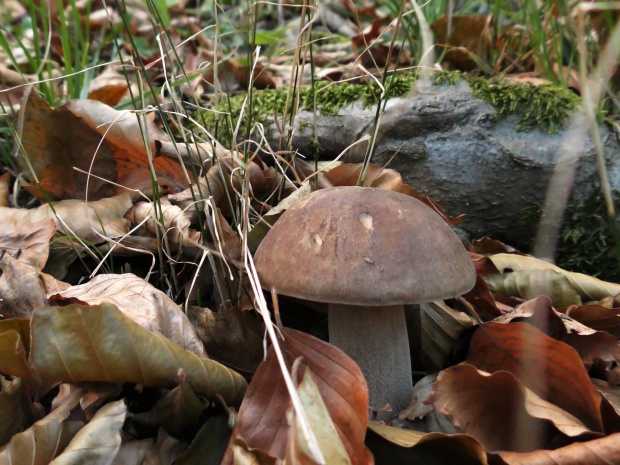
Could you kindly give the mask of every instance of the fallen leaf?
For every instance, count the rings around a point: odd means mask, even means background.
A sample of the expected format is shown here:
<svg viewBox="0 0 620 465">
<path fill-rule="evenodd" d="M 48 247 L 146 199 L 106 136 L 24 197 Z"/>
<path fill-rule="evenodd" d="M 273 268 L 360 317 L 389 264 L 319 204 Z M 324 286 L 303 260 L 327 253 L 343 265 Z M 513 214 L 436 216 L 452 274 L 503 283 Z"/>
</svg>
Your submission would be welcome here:
<svg viewBox="0 0 620 465">
<path fill-rule="evenodd" d="M 110 182 L 117 182 L 116 162 L 111 148 L 105 144 L 99 145 L 102 137 L 98 133 L 91 131 L 80 117 L 68 111 L 66 106 L 59 109 L 53 109 L 33 91 L 19 112 L 24 121 L 20 139 L 23 147 L 23 154 L 16 158 L 21 170 L 27 177 L 37 181 L 44 194 L 38 188 L 30 189 L 31 193 L 41 200 L 86 199 L 88 182 L 88 198 L 92 200 L 108 197 L 114 193 L 114 187 Z M 74 167 L 94 175 L 90 178 L 85 174 L 74 171 Z"/>
<path fill-rule="evenodd" d="M 520 453 L 506 452 L 498 454 L 489 461 L 490 465 L 582 465 L 605 464 L 613 464 L 620 463 L 620 449 L 618 446 L 620 439 L 620 432 L 607 437 L 584 442 L 578 442 L 553 450 L 541 450 L 528 453 Z"/>
<path fill-rule="evenodd" d="M 567 281 L 570 285 L 571 290 L 582 298 L 591 301 L 597 301 L 607 297 L 613 297 L 618 301 L 617 297 L 620 293 L 620 284 L 606 282 L 584 274 L 566 271 L 561 268 L 544 261 L 528 256 L 523 256 L 512 254 L 496 254 L 488 257 L 501 273 L 527 271 L 537 271 L 550 270 L 565 276 Z M 550 277 L 557 275 L 550 273 Z M 556 302 L 554 300 L 554 305 L 559 306 Z"/>
<path fill-rule="evenodd" d="M 420 464 L 429 465 L 444 465 L 448 464 L 469 465 L 487 465 L 486 454 L 480 443 L 471 436 L 463 434 L 425 433 L 397 428 L 370 421 L 366 441 L 373 454 L 377 464 L 404 465 Z"/>
<path fill-rule="evenodd" d="M 352 463 L 335 427 L 316 383 L 309 368 L 306 368 L 302 381 L 297 388 L 300 400 L 310 428 L 315 436 L 318 451 L 310 447 L 307 436 L 297 417 L 294 409 L 290 406 L 286 416 L 289 420 L 289 434 L 285 459 L 285 464 L 321 465 L 321 463 L 348 465 Z M 320 457 L 315 453 L 320 451 Z"/>
<path fill-rule="evenodd" d="M 72 465 L 76 463 L 86 463 L 95 465 L 99 464 L 103 465 L 112 463 L 121 445 L 121 430 L 127 414 L 127 407 L 123 399 L 105 405 L 99 410 L 93 419 L 78 432 L 60 455 L 53 460 L 49 465 Z"/>
<path fill-rule="evenodd" d="M 48 257 L 51 240 L 56 231 L 56 225 L 52 219 L 48 218 L 33 222 L 13 221 L 19 219 L 5 214 L 9 210 L 2 207 L 0 210 L 0 250 L 4 250 L 15 258 L 27 264 L 40 269 L 44 268 Z"/>
<path fill-rule="evenodd" d="M 603 432 L 604 428 L 600 410 L 601 396 L 593 387 L 586 371 L 576 351 L 567 345 L 551 338 L 528 323 L 516 323 L 502 324 L 490 322 L 483 325 L 473 335 L 466 361 L 480 370 L 490 373 L 494 373 L 501 370 L 510 372 L 524 385 L 544 400 L 556 405 L 578 419 L 593 432 Z"/>
<path fill-rule="evenodd" d="M 201 358 L 187 351 L 163 336 L 150 332 L 123 315 L 114 305 L 104 303 L 98 306 L 71 305 L 64 307 L 49 307 L 35 311 L 31 322 L 32 345 L 30 357 L 31 365 L 43 381 L 54 382 L 64 382 L 101 381 L 113 383 L 133 382 L 149 387 L 161 387 L 172 388 L 179 384 L 179 377 L 183 376 L 195 392 L 208 398 L 218 395 L 231 405 L 240 404 L 247 384 L 239 374 L 210 359 Z"/>
<path fill-rule="evenodd" d="M 98 305 L 106 302 L 114 304 L 123 314 L 151 332 L 164 336 L 177 344 L 181 347 L 201 357 L 206 357 L 206 352 L 194 328 L 187 317 L 175 303 L 162 291 L 137 276 L 130 273 L 124 274 L 105 274 L 96 276 L 87 283 L 74 286 L 60 292 L 48 295 L 51 301 L 60 302 L 83 303 L 91 305 Z"/>
<path fill-rule="evenodd" d="M 47 305 L 47 300 L 44 289 L 41 285 L 36 269 L 15 259 L 6 253 L 0 251 L 0 318 L 30 318 L 34 310 L 41 308 Z"/>
<path fill-rule="evenodd" d="M 430 399 L 436 411 L 446 414 L 451 418 L 453 423 L 478 440 L 488 450 L 532 451 L 546 446 L 554 433 L 552 425 L 569 437 L 591 432 L 581 421 L 558 407 L 542 399 L 533 392 L 522 385 L 516 377 L 505 371 L 500 371 L 490 374 L 476 369 L 473 365 L 463 363 L 443 370 L 439 374 Z"/>
<path fill-rule="evenodd" d="M 368 393 L 363 376 L 358 366 L 339 349 L 312 336 L 285 327 L 283 331 L 284 339 L 281 346 L 289 366 L 301 356 L 297 372 L 307 367 L 311 369 L 340 439 L 344 445 L 353 464 L 368 464 L 370 460 L 363 443 L 368 417 Z M 238 419 L 232 434 L 231 444 L 235 444 L 235 439 L 241 436 L 248 448 L 261 450 L 268 456 L 283 459 L 285 455 L 289 428 L 285 420 L 285 414 L 291 402 L 273 348 L 270 348 L 265 360 L 256 371 L 239 412 Z M 222 464 L 233 464 L 233 448 L 228 449 Z"/>
</svg>

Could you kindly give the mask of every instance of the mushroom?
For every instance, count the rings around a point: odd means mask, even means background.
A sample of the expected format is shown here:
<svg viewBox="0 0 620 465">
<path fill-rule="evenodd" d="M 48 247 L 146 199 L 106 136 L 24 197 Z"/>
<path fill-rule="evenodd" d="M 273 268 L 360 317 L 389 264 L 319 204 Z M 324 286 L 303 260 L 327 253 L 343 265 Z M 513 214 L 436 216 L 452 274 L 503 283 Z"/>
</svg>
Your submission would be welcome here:
<svg viewBox="0 0 620 465">
<path fill-rule="evenodd" d="M 403 305 L 420 303 L 454 297 L 470 290 L 475 282 L 475 272 L 469 256 L 458 237 L 451 228 L 437 213 L 415 198 L 391 191 L 362 187 L 334 187 L 320 190 L 306 196 L 283 214 L 262 241 L 255 255 L 255 263 L 262 286 L 288 296 L 328 303 L 329 342 L 340 348 L 358 363 L 367 380 L 370 406 L 376 409 L 388 404 L 398 413 L 408 405 L 412 388 L 411 360 Z"/>
</svg>

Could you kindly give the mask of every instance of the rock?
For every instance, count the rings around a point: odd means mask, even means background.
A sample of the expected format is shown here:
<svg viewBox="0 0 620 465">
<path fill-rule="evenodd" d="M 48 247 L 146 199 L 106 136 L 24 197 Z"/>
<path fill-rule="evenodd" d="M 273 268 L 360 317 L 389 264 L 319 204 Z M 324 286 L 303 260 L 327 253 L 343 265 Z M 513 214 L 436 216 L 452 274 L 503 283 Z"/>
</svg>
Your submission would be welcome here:
<svg viewBox="0 0 620 465">
<path fill-rule="evenodd" d="M 497 110 L 490 104 L 473 96 L 471 88 L 464 80 L 454 85 L 438 86 L 418 81 L 415 90 L 406 96 L 389 100 L 383 118 L 372 162 L 398 170 L 409 185 L 439 203 L 452 215 L 467 214 L 460 226 L 475 238 L 488 235 L 516 246 L 526 246 L 535 236 L 538 219 L 525 214 L 529 207 L 544 205 L 548 184 L 562 154 L 567 154 L 565 143 L 568 133 L 551 134 L 539 129 L 517 131 L 519 116 L 496 118 Z M 332 159 L 338 156 L 349 146 L 373 130 L 376 108 L 364 108 L 361 103 L 340 109 L 338 116 L 319 115 L 317 119 L 318 139 L 322 159 Z M 600 185 L 595 152 L 586 127 L 579 127 L 568 149 L 576 150 L 580 160 L 574 177 L 573 200 L 583 199 Z M 315 119 L 311 111 L 303 110 L 298 114 L 292 147 L 310 158 L 314 151 L 312 130 Z M 617 156 L 620 146 L 615 136 L 606 127 L 600 126 L 600 132 L 612 189 L 620 189 L 620 161 Z M 365 144 L 358 144 L 342 158 L 347 161 L 361 161 L 365 152 Z"/>
</svg>

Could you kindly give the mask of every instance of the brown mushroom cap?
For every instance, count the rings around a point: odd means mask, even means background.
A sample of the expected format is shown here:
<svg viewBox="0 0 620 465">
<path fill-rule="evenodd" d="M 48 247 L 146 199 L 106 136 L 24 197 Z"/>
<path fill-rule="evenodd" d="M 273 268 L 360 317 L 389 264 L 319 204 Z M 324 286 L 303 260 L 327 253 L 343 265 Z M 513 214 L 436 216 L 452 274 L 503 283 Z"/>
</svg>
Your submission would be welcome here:
<svg viewBox="0 0 620 465">
<path fill-rule="evenodd" d="M 411 304 L 450 298 L 469 291 L 475 283 L 475 272 L 470 259 L 460 240 L 447 223 L 434 211 L 413 197 L 383 189 L 352 187 L 336 187 L 317 191 L 304 198 L 284 213 L 260 244 L 255 256 L 255 262 L 263 288 L 276 288 L 277 293 L 309 300 L 351 305 L 379 306 Z"/>
</svg>

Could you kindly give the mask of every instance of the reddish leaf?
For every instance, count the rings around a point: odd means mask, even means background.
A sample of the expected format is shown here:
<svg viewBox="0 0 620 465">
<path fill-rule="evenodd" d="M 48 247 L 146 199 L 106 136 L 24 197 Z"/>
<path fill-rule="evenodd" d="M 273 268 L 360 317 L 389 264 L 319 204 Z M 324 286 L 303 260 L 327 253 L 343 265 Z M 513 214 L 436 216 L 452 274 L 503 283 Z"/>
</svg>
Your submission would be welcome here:
<svg viewBox="0 0 620 465">
<path fill-rule="evenodd" d="M 281 344 L 290 367 L 296 359 L 300 359 L 300 366 L 296 373 L 302 375 L 305 367 L 310 368 L 336 428 L 353 464 L 368 464 L 371 460 L 367 454 L 363 441 L 366 430 L 368 410 L 368 394 L 365 381 L 359 367 L 339 349 L 310 335 L 286 328 L 283 332 L 285 339 Z M 283 459 L 285 455 L 288 430 L 285 414 L 291 403 L 273 348 L 269 348 L 266 360 L 260 365 L 253 378 L 240 409 L 237 423 L 232 433 L 231 444 L 240 436 L 249 448 L 260 449 L 270 456 Z M 232 448 L 228 448 L 223 464 L 232 464 L 233 456 Z"/>
<path fill-rule="evenodd" d="M 552 425 L 568 436 L 576 436 L 590 431 L 577 419 L 563 410 L 545 401 L 523 386 L 510 372 L 500 371 L 490 375 L 477 369 L 471 365 L 464 363 L 449 368 L 440 372 L 431 397 L 435 410 L 449 416 L 454 424 L 475 438 L 489 450 L 531 451 L 546 446 L 556 432 Z"/>
<path fill-rule="evenodd" d="M 519 453 L 505 452 L 489 458 L 492 465 L 592 465 L 596 464 L 605 465 L 620 464 L 620 447 L 617 446 L 620 442 L 620 433 L 618 433 L 607 437 L 586 442 L 579 442 L 554 450 L 541 450 L 528 453 Z"/>
<path fill-rule="evenodd" d="M 578 418 L 591 430 L 597 432 L 603 432 L 603 423 L 600 410 L 601 396 L 593 387 L 576 351 L 567 345 L 551 338 L 530 324 L 524 323 L 512 323 L 508 324 L 486 323 L 472 337 L 467 361 L 481 370 L 491 373 L 501 370 L 509 371 L 526 386 L 543 399 L 556 405 Z"/>
</svg>

